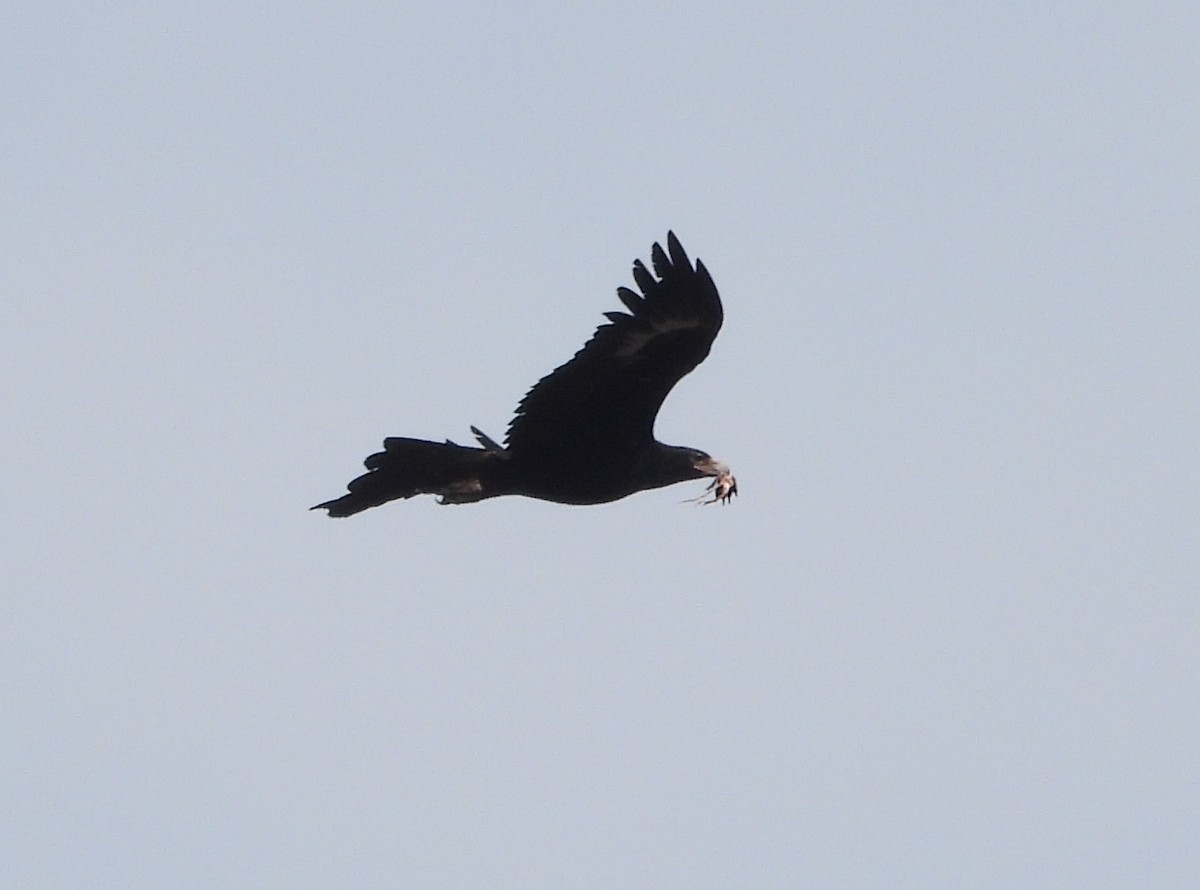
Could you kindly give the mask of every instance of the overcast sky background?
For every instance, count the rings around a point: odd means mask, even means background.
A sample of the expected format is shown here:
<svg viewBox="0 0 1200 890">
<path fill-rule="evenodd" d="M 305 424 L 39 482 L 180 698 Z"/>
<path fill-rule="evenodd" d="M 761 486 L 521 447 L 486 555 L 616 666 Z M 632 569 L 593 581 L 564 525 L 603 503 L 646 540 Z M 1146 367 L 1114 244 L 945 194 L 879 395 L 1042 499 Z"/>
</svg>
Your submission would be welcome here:
<svg viewBox="0 0 1200 890">
<path fill-rule="evenodd" d="M 6 887 L 1193 887 L 1200 868 L 1200 386 L 1200 8 L 1193 3 L 561 5 L 517 13 L 495 4 L 15 4 L 0 11 L 4 256 L 0 318 L 5 492 L 0 704 L 0 884 Z M 525 389 L 583 344 L 640 257 L 671 228 L 710 268 L 726 302 L 726 325 L 708 360 L 674 392 L 658 421 L 660 439 L 708 449 L 736 471 L 742 496 L 729 508 L 680 505 L 702 482 L 581 509 L 512 498 L 444 509 L 425 497 L 334 522 L 305 508 L 338 495 L 386 434 L 465 438 L 472 423 L 499 437 Z"/>
</svg>

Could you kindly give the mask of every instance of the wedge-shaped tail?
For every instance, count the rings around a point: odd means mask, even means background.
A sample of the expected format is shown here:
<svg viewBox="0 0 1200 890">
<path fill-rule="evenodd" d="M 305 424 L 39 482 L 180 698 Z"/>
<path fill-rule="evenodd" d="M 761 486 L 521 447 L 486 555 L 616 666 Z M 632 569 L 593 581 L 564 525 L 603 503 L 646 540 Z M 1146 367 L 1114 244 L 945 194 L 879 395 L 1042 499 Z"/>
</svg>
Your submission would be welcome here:
<svg viewBox="0 0 1200 890">
<path fill-rule="evenodd" d="M 487 497 L 480 480 L 480 474 L 488 464 L 500 458 L 500 453 L 484 448 L 464 447 L 448 441 L 442 443 L 403 437 L 391 437 L 384 440 L 384 450 L 369 456 L 363 463 L 368 471 L 348 484 L 349 494 L 317 505 L 310 509 L 326 509 L 330 517 L 346 517 L 394 499 L 404 499 L 420 494 L 438 494 L 442 503 L 467 503 Z"/>
</svg>

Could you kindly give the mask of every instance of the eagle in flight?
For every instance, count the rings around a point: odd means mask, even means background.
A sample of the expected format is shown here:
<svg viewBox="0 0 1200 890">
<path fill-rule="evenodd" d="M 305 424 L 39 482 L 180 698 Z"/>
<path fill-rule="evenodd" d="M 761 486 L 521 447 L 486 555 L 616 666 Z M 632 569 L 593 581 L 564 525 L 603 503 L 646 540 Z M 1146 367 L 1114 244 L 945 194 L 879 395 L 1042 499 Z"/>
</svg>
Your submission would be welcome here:
<svg viewBox="0 0 1200 890">
<path fill-rule="evenodd" d="M 468 503 L 504 495 L 520 495 L 564 504 L 587 505 L 615 501 L 637 492 L 712 476 L 707 492 L 694 500 L 704 503 L 727 502 L 737 493 L 737 482 L 728 467 L 701 450 L 659 443 L 653 436 L 655 417 L 671 388 L 707 356 L 723 321 L 722 304 L 710 274 L 698 259 L 693 266 L 674 233 L 668 233 L 666 251 L 656 242 L 651 251 L 653 273 L 638 259 L 631 272 L 640 293 L 623 286 L 616 293 L 628 312 L 605 312 L 607 320 L 574 357 L 535 384 L 520 402 L 502 445 L 472 426 L 478 447 L 403 437 L 385 438 L 382 451 L 365 458 L 366 473 L 348 483 L 349 493 L 311 508 L 327 510 L 330 517 L 345 517 L 396 499 L 434 493 L 442 504 Z"/>
</svg>

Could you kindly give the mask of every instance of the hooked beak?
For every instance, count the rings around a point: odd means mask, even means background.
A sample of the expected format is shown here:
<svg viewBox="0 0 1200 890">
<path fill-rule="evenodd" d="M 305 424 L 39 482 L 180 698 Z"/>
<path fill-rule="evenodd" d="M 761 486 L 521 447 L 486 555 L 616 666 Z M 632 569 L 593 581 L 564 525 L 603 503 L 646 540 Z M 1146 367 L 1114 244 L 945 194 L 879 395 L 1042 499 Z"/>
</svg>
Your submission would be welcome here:
<svg viewBox="0 0 1200 890">
<path fill-rule="evenodd" d="M 693 467 L 699 472 L 704 475 L 711 476 L 727 476 L 731 475 L 730 471 L 727 465 L 710 457 L 706 457 L 694 460 Z"/>
</svg>

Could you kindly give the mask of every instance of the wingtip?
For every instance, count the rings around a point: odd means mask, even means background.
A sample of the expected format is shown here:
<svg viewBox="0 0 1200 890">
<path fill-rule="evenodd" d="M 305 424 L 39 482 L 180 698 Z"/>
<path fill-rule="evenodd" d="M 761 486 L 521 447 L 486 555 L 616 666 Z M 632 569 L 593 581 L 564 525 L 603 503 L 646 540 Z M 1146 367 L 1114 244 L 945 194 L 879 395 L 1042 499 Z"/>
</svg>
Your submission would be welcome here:
<svg viewBox="0 0 1200 890">
<path fill-rule="evenodd" d="M 667 239 L 668 252 L 673 265 L 690 269 L 691 263 L 687 254 L 672 229 L 668 232 Z"/>
<path fill-rule="evenodd" d="M 644 298 L 627 287 L 622 286 L 617 288 L 617 296 L 630 312 L 636 315 L 644 303 Z M 605 314 L 610 316 L 610 313 Z"/>
</svg>

